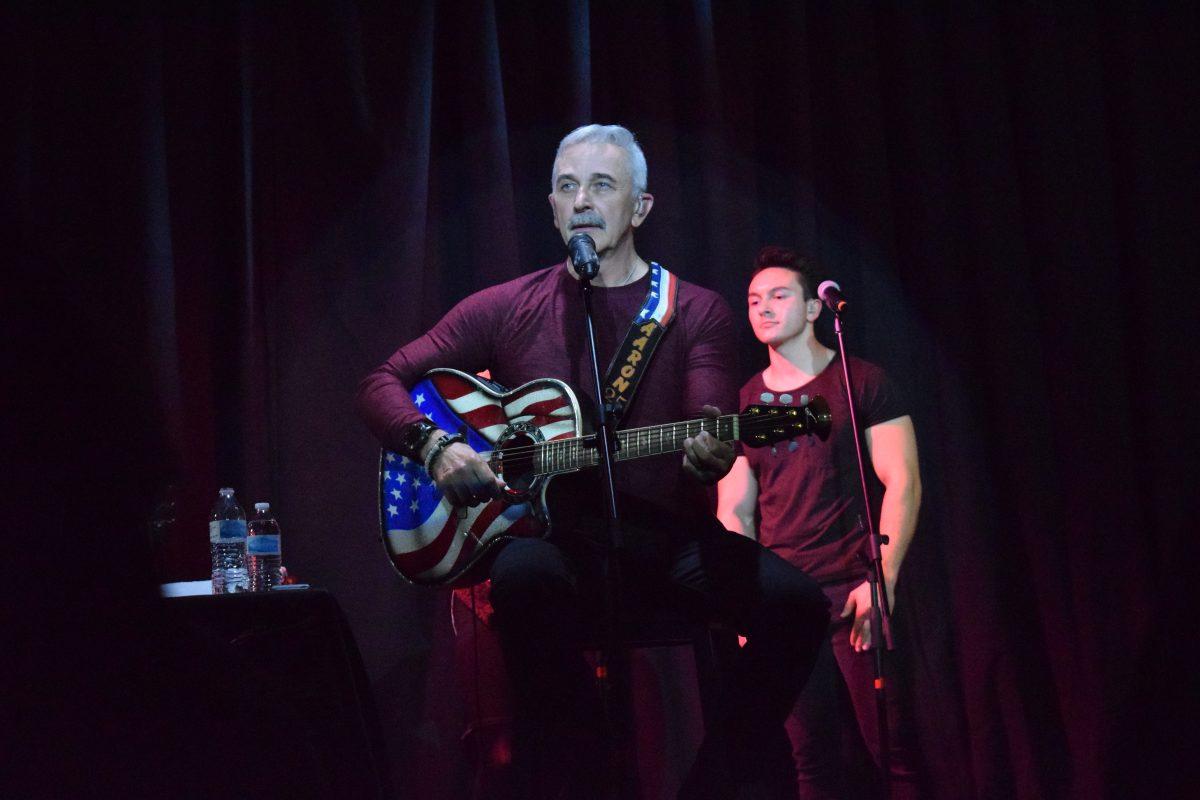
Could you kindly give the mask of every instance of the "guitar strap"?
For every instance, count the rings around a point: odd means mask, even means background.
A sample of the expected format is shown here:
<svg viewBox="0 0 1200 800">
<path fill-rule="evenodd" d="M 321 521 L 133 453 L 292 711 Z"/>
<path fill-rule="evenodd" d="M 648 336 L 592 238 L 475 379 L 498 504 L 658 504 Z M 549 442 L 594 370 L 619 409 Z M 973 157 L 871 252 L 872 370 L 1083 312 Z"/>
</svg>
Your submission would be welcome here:
<svg viewBox="0 0 1200 800">
<path fill-rule="evenodd" d="M 678 279 L 666 269 L 655 262 L 650 262 L 650 288 L 646 299 L 632 322 L 624 341 L 617 351 L 607 370 L 603 389 L 605 406 L 615 420 L 620 420 L 633 398 L 656 347 L 675 315 Z"/>
</svg>

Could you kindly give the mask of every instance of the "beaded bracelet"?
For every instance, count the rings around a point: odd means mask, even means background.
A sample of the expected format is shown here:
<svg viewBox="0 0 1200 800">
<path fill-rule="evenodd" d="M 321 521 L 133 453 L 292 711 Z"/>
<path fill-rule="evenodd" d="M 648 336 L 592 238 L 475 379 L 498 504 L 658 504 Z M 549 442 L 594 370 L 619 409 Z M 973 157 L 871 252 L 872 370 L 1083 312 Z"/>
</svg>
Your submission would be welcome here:
<svg viewBox="0 0 1200 800">
<path fill-rule="evenodd" d="M 432 468 L 434 463 L 443 451 L 453 443 L 465 441 L 465 436 L 461 433 L 455 433 L 453 434 L 445 434 L 441 436 L 430 451 L 425 460 L 424 465 L 425 472 L 432 478 Z"/>
</svg>

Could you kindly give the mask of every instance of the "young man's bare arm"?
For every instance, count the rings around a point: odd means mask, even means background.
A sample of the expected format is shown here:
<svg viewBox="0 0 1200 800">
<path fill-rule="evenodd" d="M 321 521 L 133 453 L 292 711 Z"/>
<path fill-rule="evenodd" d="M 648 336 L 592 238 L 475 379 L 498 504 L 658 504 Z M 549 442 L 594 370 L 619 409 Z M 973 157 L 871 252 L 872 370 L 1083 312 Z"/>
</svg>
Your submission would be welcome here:
<svg viewBox="0 0 1200 800">
<path fill-rule="evenodd" d="M 878 532 L 889 537 L 889 543 L 882 548 L 882 561 L 889 603 L 894 599 L 894 589 L 901 565 L 914 533 L 921 497 L 921 489 L 915 433 L 910 416 L 904 416 L 867 428 L 865 437 L 872 467 L 884 487 Z M 870 593 L 868 584 L 864 583 L 852 592 L 842 613 L 843 617 L 855 617 L 849 642 L 855 650 L 868 649 L 871 645 L 870 614 Z"/>
<path fill-rule="evenodd" d="M 729 530 L 757 540 L 756 521 L 758 486 L 756 478 L 747 458 L 739 455 L 730 471 L 718 484 L 718 503 L 717 516 L 719 521 Z"/>
</svg>

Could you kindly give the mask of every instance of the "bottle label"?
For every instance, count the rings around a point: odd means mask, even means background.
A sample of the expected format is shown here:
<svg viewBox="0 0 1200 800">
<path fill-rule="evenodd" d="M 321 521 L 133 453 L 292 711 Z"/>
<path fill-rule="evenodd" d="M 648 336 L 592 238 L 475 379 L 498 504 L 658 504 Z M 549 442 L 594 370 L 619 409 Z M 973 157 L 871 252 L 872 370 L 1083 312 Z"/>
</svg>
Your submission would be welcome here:
<svg viewBox="0 0 1200 800">
<path fill-rule="evenodd" d="M 280 536 L 277 534 L 262 534 L 258 535 L 247 537 L 247 554 L 253 556 L 277 556 L 281 554 L 280 547 Z"/>
<path fill-rule="evenodd" d="M 245 540 L 247 533 L 247 523 L 242 520 L 212 520 L 209 524 L 210 543 L 219 543 L 227 541 Z"/>
</svg>

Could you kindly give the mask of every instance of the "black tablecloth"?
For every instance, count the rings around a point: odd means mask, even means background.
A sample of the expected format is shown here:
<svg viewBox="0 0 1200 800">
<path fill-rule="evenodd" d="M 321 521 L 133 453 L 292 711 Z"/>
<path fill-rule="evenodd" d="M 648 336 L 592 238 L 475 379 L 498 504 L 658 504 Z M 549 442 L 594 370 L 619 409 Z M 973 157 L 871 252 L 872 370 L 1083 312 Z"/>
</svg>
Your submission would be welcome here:
<svg viewBox="0 0 1200 800">
<path fill-rule="evenodd" d="M 387 796 L 382 739 L 359 652 L 340 608 L 331 594 L 316 589 L 164 598 L 162 602 L 167 637 L 174 643 L 175 663 L 184 686 L 181 713 L 196 714 L 197 730 L 204 732 L 213 754 L 230 753 L 230 760 L 207 776 L 212 783 L 235 791 L 254 791 L 258 796 L 370 798 Z"/>
</svg>

